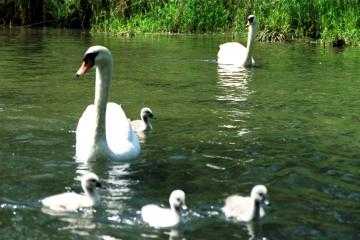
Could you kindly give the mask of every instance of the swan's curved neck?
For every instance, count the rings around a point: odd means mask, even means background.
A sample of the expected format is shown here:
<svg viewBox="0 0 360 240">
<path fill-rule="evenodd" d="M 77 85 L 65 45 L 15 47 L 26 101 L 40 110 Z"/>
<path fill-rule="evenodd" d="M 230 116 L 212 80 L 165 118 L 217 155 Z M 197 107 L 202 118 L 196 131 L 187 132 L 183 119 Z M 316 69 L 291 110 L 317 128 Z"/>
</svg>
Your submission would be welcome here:
<svg viewBox="0 0 360 240">
<path fill-rule="evenodd" d="M 101 65 L 96 67 L 95 93 L 94 103 L 95 107 L 95 142 L 98 142 L 103 139 L 106 135 L 105 127 L 106 119 L 106 110 L 108 99 L 108 95 L 112 72 L 112 60 L 110 63 Z"/>
<path fill-rule="evenodd" d="M 246 46 L 247 51 L 245 65 L 251 65 L 252 61 L 252 53 L 253 43 L 255 39 L 256 29 L 256 25 L 250 25 L 249 28 L 247 42 L 247 48 Z"/>
</svg>

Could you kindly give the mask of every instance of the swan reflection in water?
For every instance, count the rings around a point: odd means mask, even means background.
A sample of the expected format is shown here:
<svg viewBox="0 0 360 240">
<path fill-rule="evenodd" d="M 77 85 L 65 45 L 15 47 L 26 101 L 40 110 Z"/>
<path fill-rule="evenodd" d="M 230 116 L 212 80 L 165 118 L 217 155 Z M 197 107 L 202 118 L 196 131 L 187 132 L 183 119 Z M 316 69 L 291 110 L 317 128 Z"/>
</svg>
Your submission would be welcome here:
<svg viewBox="0 0 360 240">
<path fill-rule="evenodd" d="M 96 224 L 94 219 L 96 212 L 95 210 L 91 209 L 83 209 L 77 212 L 56 212 L 46 208 L 42 208 L 41 211 L 46 214 L 53 216 L 55 216 L 60 220 L 68 224 L 58 229 L 61 230 L 68 231 L 81 236 L 89 236 L 91 231 L 96 228 Z"/>
<path fill-rule="evenodd" d="M 261 224 L 257 222 L 250 222 L 245 224 L 249 237 L 249 239 L 247 240 L 258 240 L 256 239 L 263 240 L 267 240 L 267 238 L 263 236 L 261 226 Z"/>
<path fill-rule="evenodd" d="M 45 208 L 41 209 L 43 213 L 54 216 L 65 223 L 65 226 L 61 227 L 60 230 L 68 231 L 81 236 L 85 236 L 90 235 L 91 231 L 97 227 L 96 220 L 99 215 L 105 215 L 107 220 L 111 222 L 123 223 L 133 225 L 138 223 L 141 219 L 133 218 L 126 210 L 127 208 L 124 200 L 131 198 L 131 191 L 130 186 L 134 184 L 134 182 L 128 179 L 130 163 L 121 162 L 99 161 L 95 162 L 80 163 L 77 167 L 74 182 L 80 180 L 81 176 L 90 172 L 96 172 L 99 176 L 101 183 L 105 186 L 99 191 L 100 199 L 100 203 L 98 206 L 89 208 L 82 208 L 78 211 L 70 212 L 58 212 Z"/>
<path fill-rule="evenodd" d="M 217 100 L 222 101 L 239 102 L 246 101 L 251 92 L 248 87 L 248 83 L 251 78 L 251 71 L 245 68 L 233 66 L 234 65 L 218 65 L 218 78 L 219 76 L 218 84 L 219 88 L 223 90 L 223 94 L 217 96 Z"/>
<path fill-rule="evenodd" d="M 97 172 L 102 180 L 105 186 L 101 193 L 101 208 L 105 211 L 108 220 L 112 221 L 119 218 L 122 214 L 127 209 L 125 201 L 131 198 L 132 191 L 130 186 L 137 183 L 132 180 L 128 180 L 130 164 L 129 162 L 115 161 L 111 161 L 108 159 L 98 159 L 102 161 L 98 161 L 83 163 L 79 163 L 77 170 L 77 175 L 82 175 L 89 171 Z M 128 222 L 128 220 L 122 219 L 121 222 Z"/>
<path fill-rule="evenodd" d="M 216 96 L 216 99 L 231 105 L 236 105 L 228 111 L 231 122 L 226 124 L 220 127 L 234 129 L 237 131 L 237 135 L 241 136 L 248 133 L 250 131 L 246 128 L 239 128 L 239 124 L 236 122 L 245 122 L 244 118 L 246 118 L 249 114 L 249 112 L 243 109 L 239 109 L 241 103 L 246 102 L 249 96 L 252 92 L 249 88 L 248 84 L 252 77 L 252 71 L 242 67 L 238 67 L 231 65 L 222 65 L 218 64 L 218 86 L 221 90 L 221 93 Z"/>
</svg>

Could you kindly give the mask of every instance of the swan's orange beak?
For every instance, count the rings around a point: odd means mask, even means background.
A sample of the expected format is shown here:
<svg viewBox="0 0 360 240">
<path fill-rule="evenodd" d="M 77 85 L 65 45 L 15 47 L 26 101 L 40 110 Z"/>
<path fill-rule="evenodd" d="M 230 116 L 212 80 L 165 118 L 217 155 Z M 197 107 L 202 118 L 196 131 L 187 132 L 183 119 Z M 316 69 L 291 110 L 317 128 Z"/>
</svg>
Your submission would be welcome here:
<svg viewBox="0 0 360 240">
<path fill-rule="evenodd" d="M 87 73 L 88 72 L 89 72 L 93 65 L 90 63 L 86 63 L 84 60 L 82 64 L 76 73 L 76 76 L 81 76 Z"/>
</svg>

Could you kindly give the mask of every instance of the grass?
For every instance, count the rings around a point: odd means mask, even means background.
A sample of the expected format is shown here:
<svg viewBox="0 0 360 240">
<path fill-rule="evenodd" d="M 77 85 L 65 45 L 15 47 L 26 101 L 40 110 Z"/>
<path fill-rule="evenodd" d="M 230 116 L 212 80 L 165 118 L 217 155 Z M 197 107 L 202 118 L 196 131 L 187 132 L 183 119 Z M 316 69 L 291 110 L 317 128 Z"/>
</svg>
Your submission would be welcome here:
<svg viewBox="0 0 360 240">
<path fill-rule="evenodd" d="M 125 6 L 131 9 L 129 17 L 110 13 L 107 19 L 93 22 L 92 31 L 102 31 L 120 34 L 127 33 L 153 33 L 157 32 L 174 33 L 213 33 L 226 32 L 235 33 L 247 31 L 244 28 L 246 16 L 250 14 L 256 14 L 259 24 L 258 38 L 263 41 L 288 41 L 300 38 L 310 38 L 328 43 L 338 39 L 344 39 L 347 44 L 360 45 L 360 0 L 354 0 L 255 0 L 251 1 L 245 0 L 229 0 L 225 1 L 213 0 L 153 0 L 149 1 L 140 0 L 131 2 L 137 7 Z"/>
<path fill-rule="evenodd" d="M 132 35 L 138 33 L 245 33 L 245 22 L 247 15 L 253 14 L 257 16 L 259 24 L 258 38 L 262 41 L 289 41 L 301 38 L 310 38 L 326 43 L 330 43 L 336 40 L 344 40 L 347 44 L 360 45 L 360 0 L 228 0 L 96 0 L 8 0 L 0 3 L 0 24 L 34 25 L 38 22 L 43 22 L 54 26 L 88 28 L 95 32 L 108 32 L 116 34 Z"/>
</svg>

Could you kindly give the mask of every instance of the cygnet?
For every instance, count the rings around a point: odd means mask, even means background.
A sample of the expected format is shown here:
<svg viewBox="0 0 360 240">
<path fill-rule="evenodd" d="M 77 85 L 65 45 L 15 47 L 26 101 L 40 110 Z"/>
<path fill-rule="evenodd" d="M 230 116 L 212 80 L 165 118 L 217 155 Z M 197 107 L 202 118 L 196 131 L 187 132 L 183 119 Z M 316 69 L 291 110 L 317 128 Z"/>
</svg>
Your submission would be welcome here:
<svg viewBox="0 0 360 240">
<path fill-rule="evenodd" d="M 175 226 L 180 223 L 181 217 L 181 210 L 187 209 L 185 202 L 185 195 L 184 191 L 180 190 L 174 190 L 171 194 L 169 198 L 170 208 L 163 208 L 157 205 L 153 204 L 146 205 L 142 207 L 141 212 L 142 217 L 143 221 L 147 223 L 151 226 L 157 228 L 166 228 Z"/>
<path fill-rule="evenodd" d="M 226 217 L 235 219 L 241 222 L 248 222 L 254 219 L 262 218 L 265 214 L 264 206 L 269 205 L 267 198 L 267 188 L 263 185 L 255 185 L 252 190 L 250 196 L 242 197 L 244 196 L 234 195 L 230 196 L 225 199 L 225 205 L 222 209 Z"/>
<path fill-rule="evenodd" d="M 131 125 L 133 130 L 138 133 L 153 129 L 152 128 L 152 127 L 150 119 L 152 119 L 154 118 L 154 114 L 152 112 L 150 108 L 146 107 L 143 107 L 140 112 L 140 116 L 141 120 L 135 120 L 131 121 Z"/>
<path fill-rule="evenodd" d="M 50 196 L 40 200 L 43 206 L 51 210 L 59 212 L 67 212 L 76 211 L 81 208 L 86 208 L 91 207 L 95 205 L 99 202 L 100 198 L 97 192 L 97 188 L 101 188 L 101 184 L 97 175 L 93 173 L 87 173 L 81 177 L 81 185 L 85 193 L 80 194 L 73 192 L 67 192 Z"/>
</svg>

